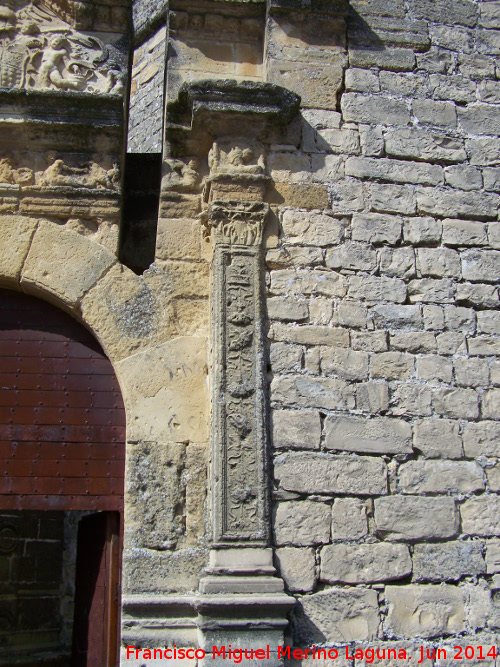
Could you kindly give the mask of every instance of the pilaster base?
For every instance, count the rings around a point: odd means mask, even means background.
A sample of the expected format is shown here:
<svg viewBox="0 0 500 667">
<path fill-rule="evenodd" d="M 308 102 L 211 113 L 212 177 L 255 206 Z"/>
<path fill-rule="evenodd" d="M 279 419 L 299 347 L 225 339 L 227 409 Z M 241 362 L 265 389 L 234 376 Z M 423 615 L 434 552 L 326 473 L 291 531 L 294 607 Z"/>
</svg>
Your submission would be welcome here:
<svg viewBox="0 0 500 667">
<path fill-rule="evenodd" d="M 288 622 L 287 615 L 296 601 L 284 592 L 283 581 L 278 577 L 272 563 L 272 549 L 236 548 L 230 549 L 212 550 L 206 577 L 200 583 L 200 597 L 197 604 L 198 612 L 199 644 L 207 653 L 201 667 L 223 667 L 231 657 L 228 651 L 243 650 L 244 665 L 249 666 L 276 667 L 283 662 L 278 657 L 278 647 L 283 645 L 283 635 Z"/>
</svg>

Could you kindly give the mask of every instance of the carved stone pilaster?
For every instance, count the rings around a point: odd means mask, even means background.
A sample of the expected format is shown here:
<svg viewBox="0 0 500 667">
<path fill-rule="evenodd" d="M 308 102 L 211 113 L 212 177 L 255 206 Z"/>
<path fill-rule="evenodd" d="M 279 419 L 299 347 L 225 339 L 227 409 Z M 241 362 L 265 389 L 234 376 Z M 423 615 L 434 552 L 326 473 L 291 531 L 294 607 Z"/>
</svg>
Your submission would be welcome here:
<svg viewBox="0 0 500 667">
<path fill-rule="evenodd" d="M 214 229 L 215 244 L 213 278 L 213 385 L 212 480 L 213 546 L 267 546 L 269 537 L 268 519 L 264 377 L 264 362 L 262 336 L 262 304 L 260 278 L 260 246 L 268 205 L 261 202 L 245 202 L 225 200 L 212 202 L 209 207 L 209 223 Z"/>
</svg>

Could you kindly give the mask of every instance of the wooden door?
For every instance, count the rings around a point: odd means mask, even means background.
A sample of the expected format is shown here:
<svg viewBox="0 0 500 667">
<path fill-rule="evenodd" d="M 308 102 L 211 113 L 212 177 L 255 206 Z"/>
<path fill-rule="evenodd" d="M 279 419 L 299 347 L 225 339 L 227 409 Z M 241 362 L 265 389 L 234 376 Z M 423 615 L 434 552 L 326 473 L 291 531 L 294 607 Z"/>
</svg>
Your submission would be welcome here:
<svg viewBox="0 0 500 667">
<path fill-rule="evenodd" d="M 118 658 L 118 643 L 117 626 L 119 611 L 119 514 L 115 512 L 102 512 L 83 517 L 79 523 L 77 548 L 75 606 L 73 632 L 72 667 L 116 667 Z"/>
</svg>

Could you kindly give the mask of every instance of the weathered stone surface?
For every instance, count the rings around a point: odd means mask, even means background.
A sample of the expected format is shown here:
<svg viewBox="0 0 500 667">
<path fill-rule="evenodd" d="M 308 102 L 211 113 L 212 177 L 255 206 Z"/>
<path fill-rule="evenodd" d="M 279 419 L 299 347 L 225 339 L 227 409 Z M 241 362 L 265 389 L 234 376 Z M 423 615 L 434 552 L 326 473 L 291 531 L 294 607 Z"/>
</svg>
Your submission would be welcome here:
<svg viewBox="0 0 500 667">
<path fill-rule="evenodd" d="M 450 217 L 457 217 L 481 219 L 495 219 L 497 214 L 498 204 L 498 195 L 490 193 L 467 192 L 455 190 L 423 187 L 417 191 L 417 205 L 420 212 L 445 218 Z"/>
<path fill-rule="evenodd" d="M 329 345 L 345 347 L 349 345 L 349 333 L 346 329 L 323 326 L 311 325 L 306 325 L 295 327 L 285 324 L 273 323 L 270 328 L 268 335 L 270 340 L 310 345 Z"/>
<path fill-rule="evenodd" d="M 268 64 L 267 73 L 267 80 L 293 91 L 301 96 L 303 106 L 315 109 L 336 109 L 337 93 L 341 86 L 343 75 L 343 68 L 340 62 L 338 65 L 303 62 L 298 62 L 271 59 Z"/>
<path fill-rule="evenodd" d="M 378 301 L 392 301 L 398 303 L 403 303 L 406 298 L 406 285 L 402 280 L 395 278 L 390 278 L 371 276 L 353 276 L 349 278 L 348 298 L 364 300 L 373 302 Z"/>
<path fill-rule="evenodd" d="M 105 247 L 71 230 L 64 230 L 58 225 L 48 222 L 40 222 L 32 240 L 30 248 L 22 270 L 21 284 L 29 285 L 36 289 L 53 294 L 69 307 L 74 308 L 81 298 L 116 261 L 116 257 Z"/>
<path fill-rule="evenodd" d="M 271 399 L 285 405 L 294 404 L 300 407 L 319 408 L 330 410 L 344 410 L 353 409 L 355 404 L 354 395 L 354 389 L 341 380 L 325 378 L 312 379 L 302 376 L 274 377 L 271 386 Z"/>
<path fill-rule="evenodd" d="M 409 384 L 401 384 L 396 387 L 392 394 L 391 401 L 393 406 L 391 412 L 394 416 L 426 416 L 431 415 L 432 411 L 431 406 L 432 395 L 430 389 L 423 388 L 419 385 Z"/>
<path fill-rule="evenodd" d="M 391 277 L 409 278 L 415 276 L 415 256 L 414 249 L 405 247 L 401 248 L 391 248 L 385 247 L 380 250 L 379 260 L 380 264 L 380 273 L 384 274 Z"/>
<path fill-rule="evenodd" d="M 344 326 L 364 328 L 366 326 L 367 318 L 367 308 L 364 306 L 359 304 L 346 302 L 338 303 L 338 311 L 339 324 Z"/>
<path fill-rule="evenodd" d="M 342 241 L 344 232 L 344 225 L 342 220 L 325 215 L 301 211 L 297 211 L 288 209 L 284 211 L 281 220 L 284 235 L 286 236 L 287 243 L 305 245 L 321 246 L 328 245 L 333 245 Z"/>
<path fill-rule="evenodd" d="M 414 370 L 414 357 L 408 354 L 397 352 L 385 352 L 380 354 L 372 355 L 370 362 L 370 377 L 378 379 L 408 379 Z"/>
<path fill-rule="evenodd" d="M 368 418 L 350 416 L 342 417 L 328 416 L 325 421 L 325 446 L 330 449 L 372 453 L 412 453 L 412 438 L 411 427 L 406 421 L 385 417 Z"/>
<path fill-rule="evenodd" d="M 329 184 L 330 203 L 330 208 L 337 214 L 350 214 L 364 209 L 366 204 L 364 191 L 362 183 L 356 179 L 347 178 L 333 182 Z"/>
<path fill-rule="evenodd" d="M 430 77 L 430 83 L 433 90 L 434 97 L 444 100 L 454 100 L 455 102 L 462 103 L 475 101 L 476 97 L 476 87 L 474 82 L 460 75 L 450 75 L 432 74 Z"/>
<path fill-rule="evenodd" d="M 491 574 L 500 572 L 500 540 L 496 539 L 486 541 L 486 556 L 485 556 L 487 571 L 488 574 Z"/>
<path fill-rule="evenodd" d="M 414 447 L 419 450 L 426 456 L 430 458 L 447 458 L 454 459 L 461 458 L 462 454 L 462 441 L 459 431 L 459 423 L 446 419 L 424 419 L 416 421 L 414 429 Z"/>
<path fill-rule="evenodd" d="M 387 340 L 387 335 L 385 331 L 351 331 L 351 345 L 353 349 L 371 352 L 383 352 L 388 349 Z"/>
<path fill-rule="evenodd" d="M 325 546 L 321 550 L 321 561 L 320 580 L 330 583 L 345 583 L 349 584 L 366 583 L 374 583 L 402 578 L 408 576 L 412 570 L 412 563 L 407 545 L 379 543 L 373 544 L 352 545 L 338 544 Z"/>
<path fill-rule="evenodd" d="M 479 137 L 477 138 L 466 141 L 466 145 L 467 149 L 470 154 L 470 161 L 471 165 L 483 165 L 488 166 L 500 164 L 500 139 L 493 137 Z"/>
<path fill-rule="evenodd" d="M 354 351 L 350 349 L 334 348 L 323 348 L 321 352 L 321 367 L 323 372 L 329 376 L 336 376 L 348 380 L 362 380 L 368 378 L 368 354 L 364 352 Z"/>
<path fill-rule="evenodd" d="M 450 498 L 443 498 L 408 496 L 394 496 L 375 499 L 375 519 L 378 533 L 386 539 L 391 541 L 412 540 L 421 540 L 437 538 L 444 539 L 454 537 L 458 531 L 459 522 L 454 500 Z"/>
<path fill-rule="evenodd" d="M 461 164 L 447 167 L 445 170 L 445 179 L 447 184 L 455 188 L 469 191 L 481 189 L 483 184 L 483 180 L 481 172 L 478 168 Z"/>
<path fill-rule="evenodd" d="M 379 75 L 381 88 L 383 92 L 398 96 L 413 98 L 421 97 L 425 98 L 430 96 L 431 91 L 427 77 L 419 73 L 395 73 L 388 71 L 381 71 Z M 424 22 L 422 26 L 424 29 L 428 27 Z M 417 24 L 412 22 L 408 26 Z"/>
<path fill-rule="evenodd" d="M 430 217 L 417 217 L 404 220 L 403 229 L 403 235 L 405 241 L 416 245 L 428 243 L 437 243 L 440 241 L 442 232 L 442 224 L 440 221 Z"/>
<path fill-rule="evenodd" d="M 161 259 L 185 259 L 200 260 L 200 255 L 201 230 L 199 221 L 190 219 L 182 218 L 169 219 L 159 218 L 157 231 L 156 256 Z"/>
<path fill-rule="evenodd" d="M 454 361 L 454 368 L 455 378 L 458 385 L 468 387 L 478 387 L 487 385 L 489 381 L 489 370 L 487 361 L 479 358 L 473 358 L 469 359 L 465 358 L 459 358 Z"/>
<path fill-rule="evenodd" d="M 280 181 L 275 181 L 273 191 L 269 193 L 269 203 L 274 203 L 295 208 L 316 209 L 324 209 L 328 207 L 328 192 L 325 185 L 296 183 L 288 183 Z"/>
<path fill-rule="evenodd" d="M 441 126 L 451 128 L 455 128 L 457 124 L 456 107 L 454 103 L 446 101 L 437 101 L 429 99 L 414 99 L 412 102 L 413 115 L 417 118 L 420 125 Z"/>
<path fill-rule="evenodd" d="M 500 456 L 500 423 L 492 421 L 480 421 L 480 422 L 467 424 L 464 429 L 463 438 L 465 455 L 469 457 L 486 456 Z"/>
<path fill-rule="evenodd" d="M 455 285 L 451 280 L 446 278 L 442 279 L 423 278 L 410 281 L 408 288 L 409 301 L 413 303 L 419 302 L 450 303 L 454 301 L 455 289 Z"/>
<path fill-rule="evenodd" d="M 498 290 L 494 286 L 482 284 L 461 283 L 457 285 L 456 297 L 458 302 L 462 302 L 468 305 L 479 306 L 490 308 L 498 306 L 499 302 Z"/>
<path fill-rule="evenodd" d="M 266 304 L 269 318 L 285 321 L 298 321 L 307 319 L 309 313 L 307 303 L 290 297 L 273 297 L 268 299 Z"/>
<path fill-rule="evenodd" d="M 431 332 L 403 332 L 390 335 L 390 345 L 392 349 L 415 353 L 422 353 L 435 352 L 437 347 L 435 335 Z"/>
<path fill-rule="evenodd" d="M 378 75 L 370 70 L 355 68 L 349 68 L 345 74 L 345 86 L 346 90 L 350 91 L 374 93 L 380 92 L 380 84 Z"/>
<path fill-rule="evenodd" d="M 273 444 L 275 448 L 310 449 L 319 449 L 321 434 L 321 424 L 319 412 L 315 411 L 274 410 L 272 415 L 273 435 Z"/>
<path fill-rule="evenodd" d="M 500 420 L 500 389 L 490 389 L 483 394 L 481 404 L 482 402 L 482 414 L 483 418 L 487 419 Z"/>
<path fill-rule="evenodd" d="M 485 486 L 484 472 L 480 466 L 472 462 L 428 461 L 410 461 L 401 465 L 399 469 L 399 484 L 403 492 L 408 494 L 433 493 L 445 493 L 456 492 L 466 494 L 484 490 Z"/>
<path fill-rule="evenodd" d="M 112 358 L 118 360 L 175 335 L 175 329 L 167 311 L 160 307 L 154 291 L 144 280 L 122 265 L 117 265 L 112 267 L 100 281 L 84 296 L 80 307 L 84 321 L 95 331 L 99 331 L 99 337 L 108 355 Z"/>
<path fill-rule="evenodd" d="M 329 454 L 305 453 L 289 453 L 278 456 L 275 461 L 275 478 L 280 481 L 280 486 L 289 491 L 295 491 L 301 493 L 312 493 L 328 494 L 349 493 L 353 495 L 378 495 L 386 493 L 387 487 L 385 461 L 369 457 L 334 456 Z"/>
<path fill-rule="evenodd" d="M 368 68 L 374 66 L 395 71 L 405 71 L 413 69 L 415 61 L 415 54 L 411 49 L 397 48 L 387 48 L 381 49 L 375 48 L 371 49 L 351 48 L 349 52 L 350 65 L 355 67 Z M 382 119 L 381 123 L 385 123 Z"/>
<path fill-rule="evenodd" d="M 355 540 L 364 537 L 368 532 L 368 522 L 365 502 L 355 498 L 337 498 L 334 503 L 332 509 L 332 540 Z"/>
<path fill-rule="evenodd" d="M 398 157 L 410 158 L 429 161 L 429 162 L 438 161 L 463 162 L 467 157 L 461 140 L 442 136 L 438 134 L 434 134 L 424 130 L 412 128 L 413 129 L 401 129 L 387 132 L 386 137 L 386 151 L 388 155 Z"/>
<path fill-rule="evenodd" d="M 326 256 L 326 264 L 329 268 L 336 269 L 343 269 L 367 271 L 373 271 L 377 266 L 377 255 L 375 250 L 367 244 L 348 241 L 339 246 L 328 250 Z"/>
<path fill-rule="evenodd" d="M 448 23 L 452 25 L 457 24 L 472 27 L 476 25 L 478 18 L 478 8 L 476 4 L 470 0 L 446 0 L 437 4 L 433 3 L 428 0 L 411 0 L 410 6 L 416 17 L 439 23 Z"/>
<path fill-rule="evenodd" d="M 500 251 L 494 250 L 470 249 L 461 253 L 462 267 L 462 272 L 464 280 L 469 280 L 475 282 L 492 282 L 497 283 L 500 279 Z"/>
<path fill-rule="evenodd" d="M 450 332 L 445 332 L 436 336 L 438 347 L 438 353 L 444 355 L 454 355 L 460 353 L 465 353 L 467 350 L 467 341 L 465 337 L 462 333 Z"/>
<path fill-rule="evenodd" d="M 453 373 L 453 364 L 450 359 L 437 355 L 425 355 L 417 358 L 416 362 L 417 374 L 418 378 L 429 382 L 436 385 L 438 381 L 449 383 L 452 383 Z"/>
<path fill-rule="evenodd" d="M 460 509 L 462 521 L 462 529 L 465 534 L 474 535 L 478 535 L 484 537 L 500 536 L 500 497 L 493 495 L 482 495 L 465 501 Z"/>
<path fill-rule="evenodd" d="M 401 236 L 402 224 L 402 220 L 399 216 L 385 215 L 377 213 L 367 213 L 363 214 L 354 214 L 352 221 L 352 239 L 356 241 L 364 241 L 370 243 L 387 243 L 394 244 L 398 242 Z"/>
<path fill-rule="evenodd" d="M 0 218 L 0 236 L 2 247 L 0 254 L 0 279 L 2 283 L 14 283 L 18 281 L 26 257 L 30 246 L 31 240 L 38 223 L 37 221 L 26 217 L 2 215 Z"/>
<path fill-rule="evenodd" d="M 381 123 L 391 125 L 409 125 L 410 117 L 407 106 L 403 102 L 382 96 L 369 96 L 358 93 L 345 93 L 342 97 L 341 104 L 343 115 L 345 120 L 359 123 Z"/>
<path fill-rule="evenodd" d="M 370 206 L 372 210 L 387 213 L 411 214 L 415 213 L 416 202 L 415 197 L 415 189 L 411 186 L 373 183 L 369 186 L 370 196 Z"/>
<path fill-rule="evenodd" d="M 178 592 L 184 593 L 197 591 L 201 574 L 208 564 L 209 550 L 205 548 L 191 548 L 174 551 L 160 551 L 152 549 L 126 549 L 124 554 L 123 573 L 123 585 L 128 594 L 138 594 L 143 593 L 154 594 Z"/>
<path fill-rule="evenodd" d="M 370 156 L 381 156 L 384 150 L 384 140 L 381 126 L 359 125 L 361 147 L 363 155 Z"/>
<path fill-rule="evenodd" d="M 318 150 L 345 155 L 357 155 L 360 151 L 360 145 L 359 134 L 357 130 L 345 129 L 325 129 L 317 132 L 316 139 L 316 146 Z"/>
<path fill-rule="evenodd" d="M 386 586 L 386 597 L 389 607 L 385 630 L 398 637 L 415 637 L 432 638 L 440 635 L 460 632 L 465 629 L 464 618 L 464 598 L 460 589 L 449 585 L 438 586 L 428 585 L 411 585 L 402 587 Z"/>
<path fill-rule="evenodd" d="M 335 588 L 306 597 L 300 599 L 296 625 L 298 636 L 302 641 L 308 643 L 366 641 L 371 641 L 377 636 L 379 621 L 378 601 L 376 591 L 356 588 L 348 590 Z"/>
<path fill-rule="evenodd" d="M 468 350 L 471 355 L 496 355 L 500 354 L 500 339 L 490 336 L 483 335 L 481 336 L 477 336 L 473 338 L 469 338 L 467 341 Z"/>
<path fill-rule="evenodd" d="M 417 266 L 422 276 L 429 276 L 441 278 L 446 277 L 459 278 L 461 273 L 460 257 L 458 252 L 447 248 L 420 248 L 416 250 Z"/>
<path fill-rule="evenodd" d="M 444 313 L 446 326 L 450 331 L 457 330 L 471 334 L 475 333 L 476 327 L 476 315 L 474 310 L 469 308 L 459 307 L 448 305 L 444 307 Z"/>
<path fill-rule="evenodd" d="M 482 553 L 485 543 L 478 541 L 454 541 L 440 544 L 418 544 L 414 546 L 413 557 L 413 581 L 420 582 L 429 582 L 454 581 L 458 580 L 463 576 L 468 576 L 484 574 L 486 570 L 486 565 Z"/>
<path fill-rule="evenodd" d="M 483 103 L 470 104 L 465 107 L 461 107 L 457 110 L 459 122 L 466 133 L 476 135 L 481 134 L 496 135 L 500 135 L 500 114 L 497 106 Z"/>
<path fill-rule="evenodd" d="M 351 157 L 346 160 L 345 169 L 346 175 L 353 176 L 360 178 L 380 179 L 402 183 L 408 183 L 428 185 L 438 185 L 444 182 L 443 172 L 442 167 L 435 165 L 430 165 L 422 163 L 388 159 L 379 159 L 364 157 Z"/>
<path fill-rule="evenodd" d="M 142 443 L 128 445 L 127 452 L 129 467 L 127 479 L 128 508 L 127 531 L 129 547 L 155 549 L 161 550 L 174 548 L 184 532 L 184 491 L 181 479 L 183 474 L 186 454 L 186 446 L 182 444 Z"/>
<path fill-rule="evenodd" d="M 277 373 L 300 372 L 302 369 L 303 353 L 303 349 L 301 346 L 284 343 L 272 343 L 270 351 L 270 360 L 273 372 Z"/>
<path fill-rule="evenodd" d="M 198 443 L 206 442 L 208 435 L 209 396 L 206 384 L 207 368 L 207 342 L 205 338 L 187 337 L 181 337 L 138 353 L 119 362 L 115 366 L 123 393 L 128 415 L 128 437 L 130 441 L 141 440 L 147 441 L 154 440 L 161 442 L 183 442 L 187 440 Z"/>
<path fill-rule="evenodd" d="M 288 545 L 305 546 L 328 543 L 330 538 L 331 519 L 330 514 L 330 506 L 324 503 L 307 501 L 290 501 L 277 503 L 274 520 L 275 541 L 278 546 Z"/>
<path fill-rule="evenodd" d="M 450 388 L 448 389 L 438 389 L 433 395 L 433 405 L 437 413 L 443 416 L 453 419 L 477 419 L 479 415 L 478 400 L 478 395 L 473 389 L 458 389 Z"/>
<path fill-rule="evenodd" d="M 279 294 L 296 293 L 308 295 L 318 294 L 318 295 L 342 297 L 346 295 L 346 280 L 343 276 L 332 271 L 314 271 L 302 269 L 290 270 L 280 270 L 272 271 L 271 276 L 270 291 L 274 294 Z"/>
<path fill-rule="evenodd" d="M 288 589 L 292 592 L 309 592 L 313 590 L 316 581 L 315 562 L 315 554 L 313 548 L 302 548 L 285 547 L 276 549 L 275 553 L 279 572 L 283 578 Z"/>
<path fill-rule="evenodd" d="M 429 330 L 440 331 L 444 329 L 444 312 L 443 307 L 435 305 L 424 305 L 422 308 L 422 313 L 424 325 L 424 328 Z"/>
<path fill-rule="evenodd" d="M 373 307 L 370 312 L 371 312 L 376 327 L 389 329 L 410 328 L 420 328 L 422 324 L 421 306 L 417 305 L 407 306 L 409 305 L 380 304 Z"/>
<path fill-rule="evenodd" d="M 320 248 L 296 246 L 290 246 L 288 247 L 272 248 L 267 251 L 266 256 L 266 265 L 270 268 L 279 268 L 293 266 L 315 266 L 323 264 L 323 254 Z"/>
<path fill-rule="evenodd" d="M 372 381 L 363 383 L 359 383 L 356 388 L 356 403 L 358 410 L 366 412 L 370 414 L 376 414 L 387 410 L 389 406 L 389 398 L 388 385 L 386 382 Z"/>
<path fill-rule="evenodd" d="M 500 490 L 500 466 L 498 465 L 491 468 L 486 468 L 486 475 L 488 483 L 489 490 L 498 493 Z"/>
</svg>

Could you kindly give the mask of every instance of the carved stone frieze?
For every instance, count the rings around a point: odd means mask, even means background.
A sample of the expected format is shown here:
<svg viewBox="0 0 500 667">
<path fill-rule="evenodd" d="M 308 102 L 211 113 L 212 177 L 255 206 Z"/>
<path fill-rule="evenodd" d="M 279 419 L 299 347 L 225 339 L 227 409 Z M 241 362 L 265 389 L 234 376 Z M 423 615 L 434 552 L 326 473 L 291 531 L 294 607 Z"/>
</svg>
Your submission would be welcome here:
<svg viewBox="0 0 500 667">
<path fill-rule="evenodd" d="M 7 89 L 24 88 L 30 90 L 58 90 L 119 95 L 123 94 L 125 73 L 124 56 L 114 46 L 104 43 L 94 36 L 83 34 L 73 29 L 50 11 L 31 4 L 15 12 L 0 4 L 0 87 Z"/>
<path fill-rule="evenodd" d="M 262 334 L 261 323 L 260 246 L 268 205 L 262 202 L 214 201 L 209 206 L 209 223 L 215 231 L 213 318 L 214 328 L 213 462 L 214 467 L 212 491 L 214 546 L 241 544 L 258 546 L 268 544 L 268 520 L 266 468 L 266 437 Z"/>
<path fill-rule="evenodd" d="M 266 217 L 269 210 L 268 204 L 260 202 L 234 201 L 213 201 L 209 206 L 209 222 L 215 231 L 215 242 L 232 245 L 260 246 Z"/>
</svg>

